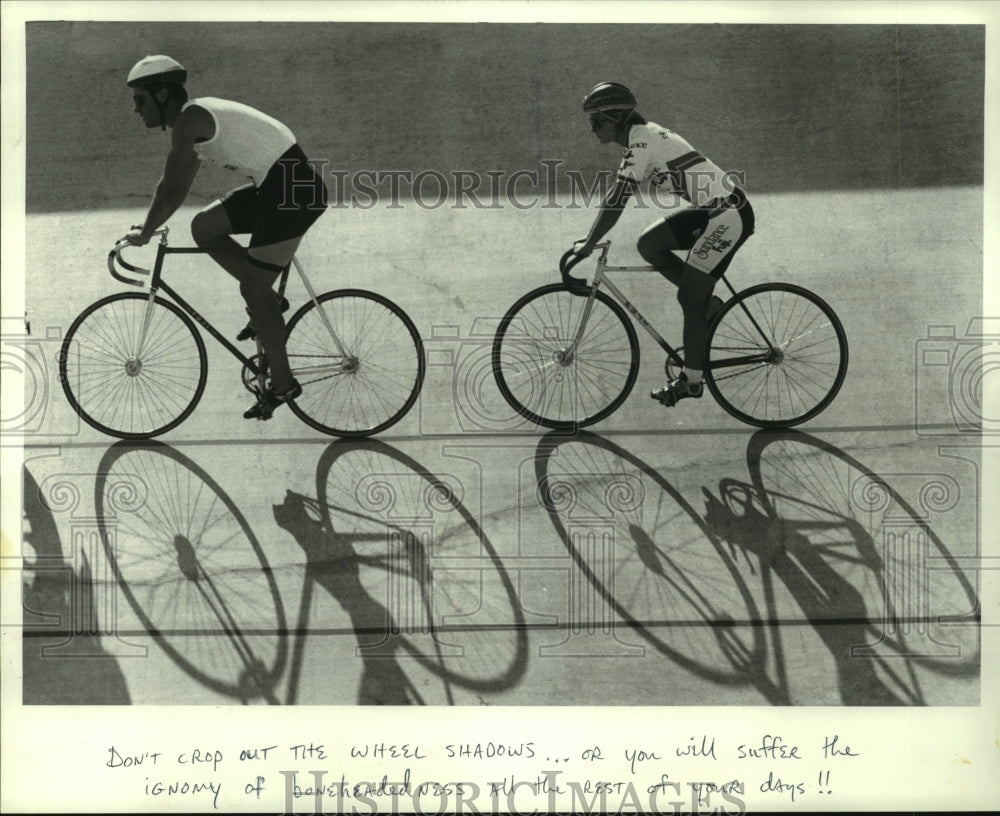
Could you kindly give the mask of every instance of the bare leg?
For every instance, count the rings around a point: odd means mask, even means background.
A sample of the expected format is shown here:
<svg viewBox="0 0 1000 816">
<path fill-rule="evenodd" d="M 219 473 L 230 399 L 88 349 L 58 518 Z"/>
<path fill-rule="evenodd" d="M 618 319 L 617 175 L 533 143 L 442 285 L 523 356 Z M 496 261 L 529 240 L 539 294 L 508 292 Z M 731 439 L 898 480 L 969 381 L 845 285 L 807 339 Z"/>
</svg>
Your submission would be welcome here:
<svg viewBox="0 0 1000 816">
<path fill-rule="evenodd" d="M 273 286 L 277 273 L 248 264 L 243 279 L 240 283 L 240 291 L 247 305 L 254 328 L 267 359 L 271 378 L 271 388 L 277 392 L 282 392 L 291 387 L 293 378 L 290 369 L 285 346 L 285 326 L 278 302 L 274 296 Z"/>
<path fill-rule="evenodd" d="M 703 369 L 709 322 L 707 317 L 706 304 L 714 289 L 716 281 L 711 275 L 689 266 L 685 265 L 677 296 L 684 314 L 684 329 L 683 334 L 685 367 L 699 372 Z"/>
<path fill-rule="evenodd" d="M 708 321 L 706 307 L 716 282 L 711 276 L 689 266 L 674 252 L 681 247 L 667 220 L 661 220 L 648 227 L 638 240 L 637 248 L 642 257 L 678 288 L 677 297 L 684 313 L 684 358 L 686 367 L 700 372 L 704 364 L 704 351 L 707 340 Z"/>
<path fill-rule="evenodd" d="M 291 259 L 300 239 L 269 247 L 255 248 L 252 252 L 257 263 L 253 263 L 247 250 L 231 237 L 233 228 L 220 201 L 197 213 L 192 222 L 191 229 L 195 243 L 233 277 L 238 281 L 252 321 L 268 360 L 273 390 L 280 392 L 287 390 L 293 381 L 285 347 L 285 325 L 273 288 L 280 268 Z M 284 263 L 275 263 L 272 258 L 285 257 Z"/>
<path fill-rule="evenodd" d="M 660 273 L 676 286 L 680 287 L 685 264 L 683 260 L 674 253 L 679 247 L 678 241 L 666 220 L 662 220 L 655 223 L 645 230 L 638 240 L 637 245 L 637 250 L 647 263 L 657 268 Z"/>
</svg>

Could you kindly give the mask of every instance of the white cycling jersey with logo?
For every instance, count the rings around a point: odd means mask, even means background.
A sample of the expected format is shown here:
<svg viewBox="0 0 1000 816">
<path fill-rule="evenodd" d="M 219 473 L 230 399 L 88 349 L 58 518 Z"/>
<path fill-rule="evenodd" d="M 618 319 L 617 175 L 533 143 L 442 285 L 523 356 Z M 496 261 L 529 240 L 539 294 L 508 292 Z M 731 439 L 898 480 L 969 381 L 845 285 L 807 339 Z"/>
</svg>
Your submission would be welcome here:
<svg viewBox="0 0 1000 816">
<path fill-rule="evenodd" d="M 628 142 L 618 173 L 620 178 L 640 184 L 647 182 L 654 187 L 668 186 L 669 191 L 679 195 L 696 206 L 704 206 L 714 200 L 726 198 L 733 190 L 725 185 L 726 175 L 720 168 L 693 148 L 683 137 L 655 123 L 634 125 L 629 129 Z"/>
<path fill-rule="evenodd" d="M 194 148 L 197 154 L 206 161 L 233 171 L 242 171 L 259 186 L 273 165 L 296 141 L 293 132 L 281 122 L 254 108 L 237 102 L 211 97 L 200 97 L 187 102 L 184 109 L 195 105 L 209 112 L 215 123 L 215 133 L 212 139 L 195 143 Z"/>
<path fill-rule="evenodd" d="M 698 240 L 692 245 L 686 262 L 710 275 L 725 257 L 735 250 L 747 230 L 746 216 L 738 206 L 743 203 L 742 195 L 732 196 L 736 188 L 732 177 L 696 150 L 681 136 L 655 123 L 631 126 L 628 136 L 628 144 L 618 171 L 618 178 L 637 186 L 647 183 L 650 188 L 664 188 L 692 204 L 694 208 L 707 208 L 707 220 Z"/>
</svg>

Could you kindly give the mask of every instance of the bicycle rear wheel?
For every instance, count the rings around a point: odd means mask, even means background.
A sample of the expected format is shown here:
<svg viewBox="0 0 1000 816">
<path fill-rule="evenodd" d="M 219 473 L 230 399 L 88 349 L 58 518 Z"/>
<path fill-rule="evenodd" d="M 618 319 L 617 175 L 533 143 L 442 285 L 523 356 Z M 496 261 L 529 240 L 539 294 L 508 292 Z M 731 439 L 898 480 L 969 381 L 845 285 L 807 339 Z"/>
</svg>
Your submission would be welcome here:
<svg viewBox="0 0 1000 816">
<path fill-rule="evenodd" d="M 760 427 L 790 427 L 809 420 L 825 409 L 839 393 L 848 365 L 848 346 L 845 332 L 836 314 L 820 297 L 802 287 L 783 283 L 769 283 L 748 288 L 726 303 L 711 326 L 706 361 L 705 380 L 714 397 L 728 413 L 746 423 Z"/>
<path fill-rule="evenodd" d="M 120 438 L 139 439 L 157 436 L 177 426 L 193 411 L 203 392 L 207 377 L 207 358 L 203 341 L 190 319 L 175 305 L 157 297 L 150 306 L 148 295 L 139 293 L 119 293 L 96 302 L 83 311 L 68 330 L 59 354 L 59 377 L 66 396 L 75 411 L 89 424 L 103 433 Z M 148 310 L 148 324 L 143 332 Z"/>
<path fill-rule="evenodd" d="M 413 323 L 403 310 L 385 297 L 371 292 L 351 289 L 324 293 L 298 310 L 289 322 L 286 346 L 292 373 L 302 386 L 303 394 L 288 405 L 303 422 L 323 433 L 345 437 L 367 436 L 384 430 L 399 421 L 415 403 L 424 379 L 425 363 L 422 341 Z M 331 334 L 327 320 L 341 343 L 339 347 Z"/>
<path fill-rule="evenodd" d="M 603 292 L 596 292 L 586 328 L 574 350 L 571 346 L 589 298 L 573 294 L 561 284 L 551 284 L 530 292 L 515 302 L 500 322 L 493 344 L 493 369 L 499 389 L 504 398 L 519 414 L 544 427 L 562 429 L 591 425 L 612 414 L 627 397 L 633 386 L 639 370 L 639 344 L 634 328 L 621 306 Z"/>
</svg>

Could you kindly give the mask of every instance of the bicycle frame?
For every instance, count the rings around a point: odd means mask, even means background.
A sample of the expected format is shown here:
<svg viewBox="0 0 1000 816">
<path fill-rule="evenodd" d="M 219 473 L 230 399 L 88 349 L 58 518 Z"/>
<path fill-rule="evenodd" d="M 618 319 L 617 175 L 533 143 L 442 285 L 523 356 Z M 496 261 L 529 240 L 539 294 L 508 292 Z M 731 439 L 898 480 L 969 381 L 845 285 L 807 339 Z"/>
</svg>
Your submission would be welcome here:
<svg viewBox="0 0 1000 816">
<path fill-rule="evenodd" d="M 658 272 L 655 266 L 647 265 L 610 265 L 606 262 L 611 241 L 607 241 L 594 247 L 601 250 L 592 282 L 588 285 L 587 302 L 576 333 L 565 354 L 572 357 L 585 331 L 597 290 L 603 285 L 608 291 L 654 340 L 677 366 L 684 367 L 684 362 L 678 353 L 658 332 L 607 275 L 608 271 L 621 272 Z M 709 361 L 707 366 L 713 369 L 755 363 L 766 363 L 772 361 L 776 352 L 764 332 L 744 305 L 743 310 L 768 346 L 768 352 Z M 736 296 L 737 292 L 723 274 L 720 278 L 726 285 L 732 295 Z"/>
<path fill-rule="evenodd" d="M 118 272 L 115 262 L 134 274 L 150 275 L 148 303 L 135 356 L 141 357 L 151 315 L 151 307 L 157 292 L 162 291 L 235 357 L 257 378 L 262 378 L 266 373 L 254 360 L 242 353 L 172 287 L 161 278 L 166 255 L 189 254 L 208 254 L 207 250 L 197 247 L 170 247 L 167 241 L 169 229 L 165 227 L 153 233 L 160 236 L 156 257 L 151 271 L 131 265 L 122 258 L 120 253 L 127 244 L 119 244 L 109 254 L 108 264 L 110 273 L 116 279 L 132 286 L 145 287 L 145 282 L 124 276 Z M 298 261 L 293 257 L 291 263 L 299 275 L 324 324 L 336 346 L 345 368 L 351 366 L 351 360 L 333 326 L 319 303 L 314 289 Z M 281 273 L 278 295 L 283 295 L 291 266 L 286 266 Z M 300 369 L 300 373 L 312 373 L 319 370 L 327 371 L 328 367 Z"/>
</svg>

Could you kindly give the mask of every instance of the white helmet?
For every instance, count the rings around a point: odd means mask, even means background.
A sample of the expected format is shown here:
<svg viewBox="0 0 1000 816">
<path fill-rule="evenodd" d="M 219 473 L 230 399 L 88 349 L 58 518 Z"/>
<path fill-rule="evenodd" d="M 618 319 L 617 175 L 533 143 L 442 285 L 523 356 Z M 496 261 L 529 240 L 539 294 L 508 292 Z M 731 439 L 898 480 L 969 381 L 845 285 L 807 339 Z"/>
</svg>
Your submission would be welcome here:
<svg viewBox="0 0 1000 816">
<path fill-rule="evenodd" d="M 185 84 L 187 77 L 187 71 L 176 60 L 164 55 L 152 55 L 144 58 L 134 65 L 129 73 L 127 81 L 127 87 L 141 87 L 171 83 L 176 84 Z"/>
</svg>

